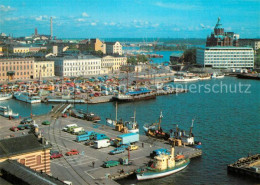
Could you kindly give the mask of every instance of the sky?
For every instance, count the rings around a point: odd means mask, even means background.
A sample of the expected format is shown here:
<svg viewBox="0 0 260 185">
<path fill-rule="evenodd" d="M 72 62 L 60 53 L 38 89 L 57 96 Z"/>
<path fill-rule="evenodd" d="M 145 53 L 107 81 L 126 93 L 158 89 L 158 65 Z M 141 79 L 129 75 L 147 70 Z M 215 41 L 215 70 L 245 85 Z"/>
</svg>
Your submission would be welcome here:
<svg viewBox="0 0 260 185">
<path fill-rule="evenodd" d="M 0 0 L 0 33 L 11 34 L 15 37 L 22 36 L 28 36 L 34 33 L 34 29 L 37 28 L 39 34 L 43 34 L 50 35 L 50 17 L 53 17 L 53 34 L 59 38 L 206 38 L 213 30 L 219 16 L 226 31 L 231 31 L 240 34 L 240 38 L 260 38 L 260 0 Z"/>
</svg>

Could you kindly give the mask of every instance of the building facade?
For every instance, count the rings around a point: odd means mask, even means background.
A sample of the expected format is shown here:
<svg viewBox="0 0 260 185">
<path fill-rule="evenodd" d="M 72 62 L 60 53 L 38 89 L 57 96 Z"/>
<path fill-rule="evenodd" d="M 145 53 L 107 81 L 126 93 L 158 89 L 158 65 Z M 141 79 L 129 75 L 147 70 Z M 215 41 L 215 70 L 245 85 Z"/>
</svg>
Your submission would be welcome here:
<svg viewBox="0 0 260 185">
<path fill-rule="evenodd" d="M 218 20 L 216 24 L 214 29 L 214 33 L 211 33 L 211 35 L 207 37 L 206 45 L 207 47 L 222 46 L 239 46 L 238 43 L 239 35 L 234 33 L 235 32 L 224 32 L 224 28 L 222 26 L 221 22 L 219 17 Z"/>
<path fill-rule="evenodd" d="M 100 51 L 104 54 L 106 54 L 106 44 L 98 39 L 90 39 L 90 44 L 92 49 L 96 51 Z"/>
<path fill-rule="evenodd" d="M 0 61 L 0 81 L 15 80 L 33 79 L 34 71 L 34 58 L 1 58 Z"/>
<path fill-rule="evenodd" d="M 61 57 L 53 58 L 53 59 L 55 62 L 55 75 L 58 76 L 76 76 L 95 75 L 99 75 L 101 70 L 101 58 L 96 57 L 91 55 L 79 55 L 76 57 L 72 56 L 68 56 L 60 58 Z"/>
<path fill-rule="evenodd" d="M 14 54 L 15 53 L 29 53 L 30 51 L 29 47 L 16 47 L 16 46 L 12 48 Z"/>
<path fill-rule="evenodd" d="M 116 41 L 118 42 L 106 42 L 106 54 L 112 55 L 115 54 L 121 55 L 123 54 L 122 45 L 121 46 L 120 42 Z"/>
<path fill-rule="evenodd" d="M 255 51 L 259 49 L 260 47 L 260 39 L 239 39 L 239 45 L 242 46 L 247 46 L 252 47 Z"/>
<path fill-rule="evenodd" d="M 119 71 L 121 67 L 122 66 L 127 64 L 127 57 L 123 57 L 117 56 L 119 57 L 115 56 L 117 57 L 111 56 L 106 56 L 101 59 L 101 64 L 102 70 L 107 72 L 108 73 L 113 73 Z M 108 70 L 103 70 L 106 68 Z"/>
<path fill-rule="evenodd" d="M 51 147 L 52 146 L 47 143 L 40 143 L 40 142 L 34 135 L 31 134 L 23 136 L 0 140 L 0 163 L 9 159 L 13 160 L 17 160 L 20 163 L 37 171 L 42 171 L 48 174 L 50 174 L 51 170 L 50 169 L 50 151 Z"/>
<path fill-rule="evenodd" d="M 55 76 L 54 67 L 54 61 L 35 61 L 34 64 L 34 78 L 51 77 Z"/>
<path fill-rule="evenodd" d="M 253 48 L 243 47 L 205 47 L 207 48 L 197 50 L 197 56 L 196 54 L 197 63 L 205 67 L 222 68 L 253 68 L 254 66 L 254 53 Z"/>
</svg>

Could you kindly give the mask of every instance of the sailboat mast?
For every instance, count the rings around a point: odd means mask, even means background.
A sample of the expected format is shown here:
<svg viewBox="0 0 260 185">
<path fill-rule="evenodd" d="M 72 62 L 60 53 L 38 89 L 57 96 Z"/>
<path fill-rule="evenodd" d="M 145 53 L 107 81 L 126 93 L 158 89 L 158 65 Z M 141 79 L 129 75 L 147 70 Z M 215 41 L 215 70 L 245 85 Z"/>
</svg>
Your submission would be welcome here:
<svg viewBox="0 0 260 185">
<path fill-rule="evenodd" d="M 162 116 L 163 118 L 162 114 L 162 111 L 161 111 L 159 119 L 159 123 L 158 128 L 160 131 L 161 127 L 160 127 Z"/>
<path fill-rule="evenodd" d="M 116 119 L 115 120 L 117 124 L 117 100 L 116 102 Z"/>
<path fill-rule="evenodd" d="M 136 109 L 134 112 L 134 124 L 136 121 Z"/>
</svg>

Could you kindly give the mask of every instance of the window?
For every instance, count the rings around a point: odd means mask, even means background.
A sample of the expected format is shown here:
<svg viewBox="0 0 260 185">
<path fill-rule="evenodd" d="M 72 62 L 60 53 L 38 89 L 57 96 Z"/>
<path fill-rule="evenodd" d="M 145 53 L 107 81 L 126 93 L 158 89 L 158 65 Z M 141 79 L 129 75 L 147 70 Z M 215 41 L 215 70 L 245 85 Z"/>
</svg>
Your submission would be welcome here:
<svg viewBox="0 0 260 185">
<path fill-rule="evenodd" d="M 39 165 L 41 164 L 41 156 L 39 154 L 36 158 L 36 164 Z"/>
</svg>

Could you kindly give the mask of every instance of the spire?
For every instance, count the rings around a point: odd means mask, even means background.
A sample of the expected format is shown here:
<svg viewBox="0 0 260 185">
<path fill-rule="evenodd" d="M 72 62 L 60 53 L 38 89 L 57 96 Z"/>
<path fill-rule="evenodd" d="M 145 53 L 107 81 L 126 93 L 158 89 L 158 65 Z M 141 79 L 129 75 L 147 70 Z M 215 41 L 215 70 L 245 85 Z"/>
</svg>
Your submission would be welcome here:
<svg viewBox="0 0 260 185">
<path fill-rule="evenodd" d="M 215 29 L 221 29 L 222 28 L 222 24 L 220 22 L 220 17 L 218 17 L 218 20 L 216 24 Z"/>
</svg>

